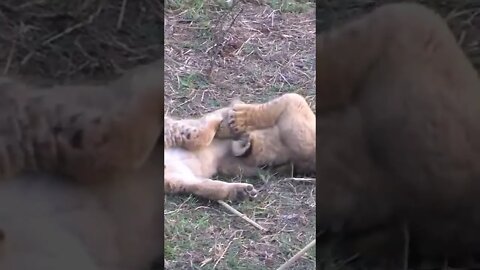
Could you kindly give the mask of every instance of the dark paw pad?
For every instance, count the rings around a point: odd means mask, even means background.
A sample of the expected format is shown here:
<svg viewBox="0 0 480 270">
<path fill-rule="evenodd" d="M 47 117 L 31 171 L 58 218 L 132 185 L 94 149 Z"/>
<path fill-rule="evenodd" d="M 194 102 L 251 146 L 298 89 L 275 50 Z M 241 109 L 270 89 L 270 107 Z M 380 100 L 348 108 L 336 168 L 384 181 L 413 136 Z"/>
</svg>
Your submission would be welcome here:
<svg viewBox="0 0 480 270">
<path fill-rule="evenodd" d="M 242 201 L 248 199 L 246 198 L 252 199 L 256 197 L 258 193 L 253 186 L 254 185 L 248 184 L 243 184 L 238 183 L 230 197 L 230 200 L 235 201 Z"/>
<path fill-rule="evenodd" d="M 239 134 L 242 132 L 240 127 L 236 119 L 235 112 L 233 111 L 229 111 L 228 118 L 228 125 L 230 129 L 233 134 Z"/>
</svg>

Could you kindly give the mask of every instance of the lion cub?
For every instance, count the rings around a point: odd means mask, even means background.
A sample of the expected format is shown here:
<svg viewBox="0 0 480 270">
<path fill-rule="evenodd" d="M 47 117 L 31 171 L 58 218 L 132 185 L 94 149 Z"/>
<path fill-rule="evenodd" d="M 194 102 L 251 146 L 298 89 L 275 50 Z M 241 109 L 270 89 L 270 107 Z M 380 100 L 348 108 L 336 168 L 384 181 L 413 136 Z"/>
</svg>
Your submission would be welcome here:
<svg viewBox="0 0 480 270">
<path fill-rule="evenodd" d="M 245 164 L 252 166 L 260 166 L 265 165 L 272 166 L 293 165 L 295 173 L 304 174 L 311 174 L 315 173 L 316 157 L 316 117 L 303 96 L 295 93 L 287 93 L 266 103 L 260 104 L 247 104 L 238 102 L 232 105 L 228 115 L 229 126 L 234 134 L 243 137 L 243 141 L 247 141 L 247 145 L 234 145 L 240 151 L 235 151 L 236 156 L 242 157 Z M 240 149 L 248 149 L 248 154 L 243 153 Z"/>
<path fill-rule="evenodd" d="M 249 197 L 255 197 L 257 193 L 252 184 L 242 183 L 231 183 L 209 179 L 217 173 L 228 175 L 240 175 L 253 176 L 258 172 L 256 167 L 247 165 L 235 156 L 243 153 L 248 150 L 239 145 L 246 145 L 239 140 L 237 141 L 221 136 L 219 129 L 226 113 L 226 109 L 221 109 L 210 113 L 199 119 L 186 119 L 178 120 L 165 116 L 164 137 L 164 153 L 165 177 L 164 184 L 165 192 L 170 194 L 181 193 L 190 193 L 210 200 L 243 200 Z"/>
</svg>

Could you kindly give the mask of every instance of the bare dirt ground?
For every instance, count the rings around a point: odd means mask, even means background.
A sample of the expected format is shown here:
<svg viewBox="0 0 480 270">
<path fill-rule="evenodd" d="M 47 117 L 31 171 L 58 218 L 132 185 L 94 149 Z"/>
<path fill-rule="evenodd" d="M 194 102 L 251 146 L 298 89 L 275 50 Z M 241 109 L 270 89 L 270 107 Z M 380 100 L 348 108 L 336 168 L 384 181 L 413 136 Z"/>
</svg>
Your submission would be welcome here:
<svg viewBox="0 0 480 270">
<path fill-rule="evenodd" d="M 296 92 L 305 96 L 314 109 L 315 99 L 315 22 L 314 3 L 302 1 L 274 1 L 265 3 L 237 1 L 231 9 L 223 1 L 173 0 L 167 2 L 165 25 L 165 112 L 178 117 L 197 116 L 228 104 L 235 96 L 247 102 L 262 102 L 287 92 Z M 266 172 L 257 179 L 239 179 L 253 183 L 260 190 L 260 194 L 255 200 L 231 205 L 271 231 L 264 233 L 229 212 L 216 202 L 210 202 L 191 196 L 166 196 L 165 209 L 165 257 L 172 269 L 275 269 L 315 238 L 315 184 L 307 182 L 298 182 L 277 177 L 271 172 Z M 315 249 L 312 249 L 294 265 L 295 269 L 315 269 Z"/>
</svg>

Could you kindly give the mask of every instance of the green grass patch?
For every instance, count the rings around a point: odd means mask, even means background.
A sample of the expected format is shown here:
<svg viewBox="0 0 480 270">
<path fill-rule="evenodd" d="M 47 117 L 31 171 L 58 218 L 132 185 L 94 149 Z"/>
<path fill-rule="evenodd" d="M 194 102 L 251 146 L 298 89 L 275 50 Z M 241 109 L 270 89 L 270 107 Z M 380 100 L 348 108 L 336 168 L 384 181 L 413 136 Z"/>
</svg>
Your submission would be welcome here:
<svg viewBox="0 0 480 270">
<path fill-rule="evenodd" d="M 220 11 L 225 10 L 230 8 L 226 1 L 222 0 L 166 0 L 166 10 L 176 13 L 181 14 L 183 19 L 187 21 L 199 22 L 204 21 L 208 21 L 211 13 Z"/>
<path fill-rule="evenodd" d="M 298 86 L 285 84 L 273 84 L 275 85 L 271 85 L 268 89 L 268 91 L 275 95 L 279 95 L 285 93 L 290 93 L 297 92 L 298 88 Z"/>
<path fill-rule="evenodd" d="M 310 1 L 288 0 L 271 0 L 267 3 L 274 9 L 279 10 L 282 12 L 287 13 L 291 12 L 292 13 L 303 13 L 315 7 L 315 3 Z"/>
<path fill-rule="evenodd" d="M 189 73 L 191 74 L 187 74 L 179 75 L 178 88 L 182 91 L 196 89 L 194 90 L 204 89 L 208 87 L 209 83 L 207 78 L 203 75 L 199 73 Z"/>
</svg>

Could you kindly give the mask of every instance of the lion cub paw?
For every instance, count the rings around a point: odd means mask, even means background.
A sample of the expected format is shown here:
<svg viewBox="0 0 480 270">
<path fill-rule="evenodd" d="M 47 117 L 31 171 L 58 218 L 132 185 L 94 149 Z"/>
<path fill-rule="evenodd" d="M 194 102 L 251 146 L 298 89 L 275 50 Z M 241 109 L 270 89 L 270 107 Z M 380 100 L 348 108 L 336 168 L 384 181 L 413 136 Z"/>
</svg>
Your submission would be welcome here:
<svg viewBox="0 0 480 270">
<path fill-rule="evenodd" d="M 251 140 L 249 133 L 246 133 L 243 135 L 237 140 L 232 141 L 232 154 L 236 157 L 241 157 L 245 155 L 250 149 L 252 145 Z"/>
<path fill-rule="evenodd" d="M 182 129 L 181 134 L 180 133 L 183 143 L 183 147 L 184 147 L 189 150 L 195 150 L 201 147 L 207 146 L 209 143 L 210 132 L 207 130 L 203 130 L 196 127 L 190 127 Z"/>
<path fill-rule="evenodd" d="M 189 150 L 195 150 L 202 147 L 208 146 L 214 138 L 217 130 L 224 118 L 220 115 L 215 114 L 211 114 L 205 116 L 201 121 L 201 123 L 196 123 L 193 125 L 182 128 L 181 136 L 182 136 L 185 143 L 185 148 Z"/>
<path fill-rule="evenodd" d="M 232 201 L 242 201 L 248 198 L 254 198 L 256 197 L 258 193 L 256 189 L 251 184 L 243 183 L 231 183 L 231 185 L 228 199 Z"/>
<path fill-rule="evenodd" d="M 228 116 L 228 120 L 229 126 L 233 133 L 236 134 L 240 134 L 248 131 L 249 127 L 248 123 L 250 118 L 252 117 L 250 112 L 251 110 L 251 105 L 247 104 L 235 104 L 229 112 Z"/>
</svg>

